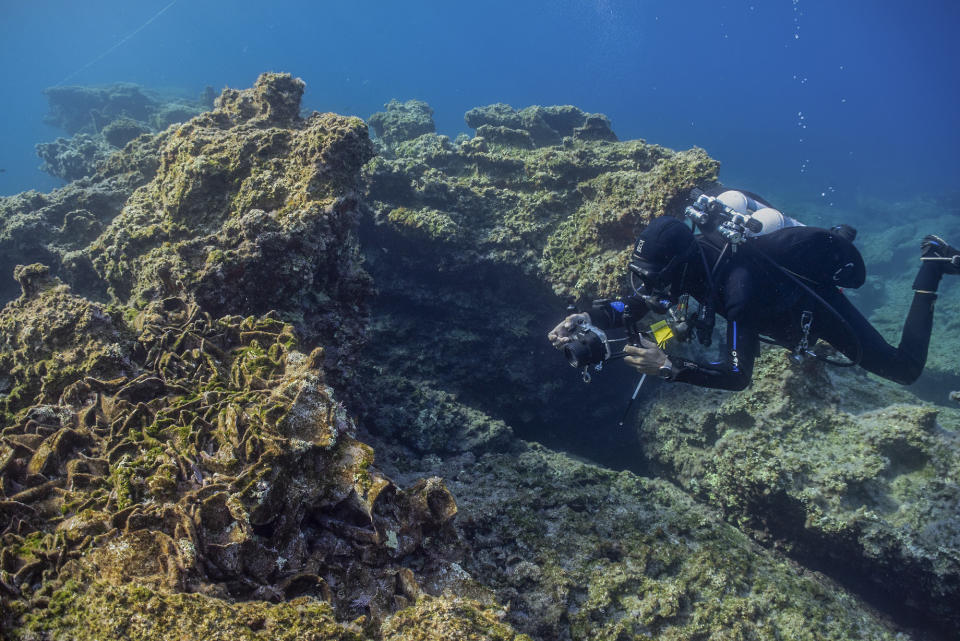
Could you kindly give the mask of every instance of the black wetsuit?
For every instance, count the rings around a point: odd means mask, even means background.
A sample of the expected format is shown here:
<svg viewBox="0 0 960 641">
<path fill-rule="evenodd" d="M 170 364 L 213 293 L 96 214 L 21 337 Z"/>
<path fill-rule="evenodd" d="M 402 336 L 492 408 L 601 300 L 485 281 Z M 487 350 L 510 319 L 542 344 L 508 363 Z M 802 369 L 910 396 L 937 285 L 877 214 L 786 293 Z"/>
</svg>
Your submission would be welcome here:
<svg viewBox="0 0 960 641">
<path fill-rule="evenodd" d="M 727 320 L 727 333 L 720 360 L 711 364 L 671 358 L 675 381 L 706 387 L 733 390 L 744 390 L 751 381 L 755 359 L 759 353 L 761 334 L 790 349 L 797 348 L 802 338 L 801 321 L 805 311 L 811 313 L 808 339 L 811 350 L 817 339 L 824 340 L 850 359 L 858 359 L 864 369 L 901 384 L 912 384 L 924 369 L 932 326 L 935 292 L 942 272 L 932 265 L 922 267 L 917 282 L 925 283 L 914 296 L 898 348 L 890 346 L 836 286 L 808 284 L 809 290 L 743 246 L 736 254 L 727 254 L 713 273 L 714 287 L 710 287 L 707 270 L 721 255 L 716 243 L 698 235 L 705 261 L 698 257 L 690 261 L 676 296 L 686 293 L 701 303 L 712 302 L 716 312 Z M 605 304 L 590 312 L 592 322 L 602 329 L 623 325 L 623 304 L 631 305 L 631 299 Z M 635 300 L 637 308 L 643 304 Z"/>
</svg>

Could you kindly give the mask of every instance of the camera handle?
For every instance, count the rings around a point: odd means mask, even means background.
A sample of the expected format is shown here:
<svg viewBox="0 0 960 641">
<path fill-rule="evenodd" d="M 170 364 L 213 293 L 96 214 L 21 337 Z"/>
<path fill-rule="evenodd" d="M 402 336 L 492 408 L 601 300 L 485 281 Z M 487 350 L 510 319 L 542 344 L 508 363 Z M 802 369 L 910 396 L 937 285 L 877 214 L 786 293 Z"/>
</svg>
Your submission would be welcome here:
<svg viewBox="0 0 960 641">
<path fill-rule="evenodd" d="M 637 397 L 642 386 L 647 378 L 647 374 L 642 374 L 634 391 L 618 423 L 618 428 L 623 428 L 624 424 Z"/>
<path fill-rule="evenodd" d="M 627 330 L 628 340 L 628 344 L 639 346 L 641 345 L 640 339 L 642 333 L 639 327 L 640 318 L 635 318 L 628 305 L 624 311 L 624 323 Z M 647 374 L 642 374 L 628 403 L 618 423 L 618 429 L 622 429 L 642 386 L 646 382 Z"/>
</svg>

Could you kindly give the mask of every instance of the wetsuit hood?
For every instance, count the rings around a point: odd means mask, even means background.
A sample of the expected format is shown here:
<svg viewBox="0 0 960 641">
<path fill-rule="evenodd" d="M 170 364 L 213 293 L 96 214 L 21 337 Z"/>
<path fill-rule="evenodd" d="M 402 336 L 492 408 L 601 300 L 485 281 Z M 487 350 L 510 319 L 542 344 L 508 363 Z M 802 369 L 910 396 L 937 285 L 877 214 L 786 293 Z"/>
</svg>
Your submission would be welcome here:
<svg viewBox="0 0 960 641">
<path fill-rule="evenodd" d="M 692 230 L 680 220 L 667 216 L 661 216 L 653 220 L 640 234 L 636 242 L 629 267 L 632 272 L 641 278 L 649 289 L 662 289 L 674 282 L 679 274 L 684 263 L 691 257 L 695 247 L 695 239 Z"/>
</svg>

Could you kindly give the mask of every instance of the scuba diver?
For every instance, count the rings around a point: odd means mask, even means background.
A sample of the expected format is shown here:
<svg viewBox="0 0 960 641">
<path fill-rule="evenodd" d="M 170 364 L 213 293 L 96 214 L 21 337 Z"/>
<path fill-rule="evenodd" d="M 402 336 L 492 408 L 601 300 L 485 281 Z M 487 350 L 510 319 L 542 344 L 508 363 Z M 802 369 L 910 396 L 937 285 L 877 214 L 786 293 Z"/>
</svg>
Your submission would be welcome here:
<svg viewBox="0 0 960 641">
<path fill-rule="evenodd" d="M 913 284 L 914 295 L 898 347 L 891 347 L 844 295 L 841 288 L 859 288 L 867 274 L 859 251 L 852 245 L 857 232 L 846 224 L 827 229 L 805 226 L 776 210 L 756 194 L 715 187 L 706 193 L 694 190 L 695 203 L 685 209 L 698 234 L 680 219 L 665 216 L 654 219 L 638 236 L 628 269 L 633 293 L 622 300 L 597 300 L 589 311 L 571 314 L 547 335 L 549 341 L 564 352 L 572 366 L 583 369 L 584 380 L 590 382 L 589 368 L 599 369 L 607 359 L 620 358 L 643 374 L 710 388 L 742 391 L 750 384 L 761 341 L 787 347 L 796 362 L 812 357 L 847 366 L 858 365 L 877 375 L 905 385 L 915 382 L 925 366 L 939 284 L 943 274 L 960 274 L 960 252 L 932 234 L 921 242 L 921 265 Z M 703 346 L 710 346 L 716 313 L 728 320 L 721 361 L 704 363 L 669 356 L 662 348 L 670 336 L 685 340 L 695 335 Z M 605 332 L 616 327 L 626 327 L 629 344 L 614 352 Z M 658 330 L 641 332 L 639 320 L 651 312 L 663 316 Z M 849 360 L 840 361 L 812 350 L 818 340 L 824 341 Z M 697 312 L 690 309 L 690 297 L 698 303 Z"/>
</svg>

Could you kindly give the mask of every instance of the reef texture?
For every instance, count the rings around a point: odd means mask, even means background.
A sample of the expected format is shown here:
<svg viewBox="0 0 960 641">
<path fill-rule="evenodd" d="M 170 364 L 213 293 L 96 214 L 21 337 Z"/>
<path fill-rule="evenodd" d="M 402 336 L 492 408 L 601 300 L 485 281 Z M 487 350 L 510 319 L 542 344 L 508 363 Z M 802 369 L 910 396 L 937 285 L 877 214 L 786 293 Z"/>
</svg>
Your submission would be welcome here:
<svg viewBox="0 0 960 641">
<path fill-rule="evenodd" d="M 401 448 L 377 447 L 392 477 L 443 475 L 458 501 L 457 528 L 470 547 L 461 564 L 464 578 L 491 587 L 499 601 L 509 606 L 505 621 L 536 639 L 588 639 L 600 641 L 671 639 L 676 641 L 702 639 L 891 640 L 901 638 L 858 601 L 819 574 L 808 572 L 768 552 L 667 482 L 599 468 L 538 446 L 516 442 L 509 452 L 421 458 Z"/>
<path fill-rule="evenodd" d="M 77 134 L 70 138 L 59 138 L 55 141 L 50 143 L 40 143 L 36 145 L 37 155 L 44 161 L 41 169 L 68 182 L 79 179 L 92 174 L 115 150 L 104 138 L 87 134 Z"/>
<path fill-rule="evenodd" d="M 370 343 L 379 370 L 406 378 L 414 388 L 433 385 L 525 432 L 552 424 L 554 434 L 591 440 L 580 428 L 629 395 L 630 376 L 614 384 L 594 387 L 588 400 L 568 392 L 577 375 L 542 338 L 565 312 L 566 301 L 621 294 L 624 273 L 635 233 L 655 215 L 682 215 L 682 204 L 691 187 L 716 179 L 718 164 L 699 149 L 677 152 L 638 140 L 618 142 L 605 115 L 587 114 L 572 106 L 531 107 L 517 111 L 502 103 L 468 111 L 466 121 L 477 133 L 452 142 L 445 136 L 428 133 L 409 139 L 409 133 L 432 128 L 425 121 L 431 110 L 419 102 L 393 103 L 370 119 L 381 124 L 380 154 L 366 166 L 368 215 L 360 226 L 366 266 L 378 286 Z M 364 396 L 390 395 L 389 388 L 375 385 Z M 424 438 L 422 425 L 413 428 Z"/>
<path fill-rule="evenodd" d="M 363 304 L 370 280 L 360 267 L 355 234 L 357 200 L 354 190 L 360 168 L 374 154 L 365 124 L 359 119 L 319 113 L 302 120 L 298 113 L 304 83 L 289 76 L 265 75 L 251 91 L 225 90 L 214 110 L 153 137 L 139 138 L 91 177 L 47 196 L 31 193 L 5 199 L 0 206 L 0 269 L 40 260 L 80 294 L 140 307 L 153 300 L 189 292 L 210 314 L 258 314 L 273 310 L 300 321 L 299 328 L 311 335 L 323 334 L 332 351 L 331 365 L 337 367 L 337 353 L 357 341 L 362 328 Z M 11 281 L 3 292 L 8 301 L 17 291 Z"/>
<path fill-rule="evenodd" d="M 825 567 L 879 598 L 914 609 L 946 630 L 960 627 L 960 520 L 956 508 L 960 500 L 960 414 L 956 410 L 918 404 L 915 398 L 893 384 L 871 380 L 865 374 L 835 369 L 817 362 L 793 366 L 782 349 L 764 353 L 751 388 L 739 393 L 671 387 L 662 392 L 643 420 L 640 434 L 646 453 L 662 471 L 695 496 L 720 508 L 729 520 L 764 543 L 782 548 L 817 567 Z"/>
<path fill-rule="evenodd" d="M 669 213 L 681 214 L 681 204 L 692 187 L 716 179 L 719 164 L 700 149 L 678 152 L 640 141 L 617 142 L 606 116 L 585 113 L 574 107 L 531 107 L 517 111 L 502 103 L 468 111 L 466 123 L 477 130 L 476 136 L 453 143 L 445 136 L 427 133 L 414 138 L 412 134 L 429 128 L 422 122 L 429 112 L 419 103 L 390 103 L 372 119 L 382 125 L 383 154 L 367 166 L 369 204 L 374 208 L 378 233 L 405 243 L 414 263 L 427 245 L 435 267 L 443 271 L 475 267 L 479 264 L 509 265 L 521 273 L 541 277 L 557 294 L 582 299 L 619 293 L 634 234 L 653 217 Z"/>
<path fill-rule="evenodd" d="M 131 83 L 119 83 L 105 87 L 59 86 L 44 90 L 50 107 L 45 122 L 66 132 L 71 138 L 60 138 L 52 143 L 37 144 L 37 153 L 44 161 L 43 170 L 68 182 L 94 174 L 108 156 L 140 135 L 161 132 L 172 124 L 185 122 L 213 105 L 201 102 L 164 96 Z"/>
<path fill-rule="evenodd" d="M 761 547 L 671 485 L 587 465 L 515 438 L 512 421 L 569 429 L 551 418 L 579 421 L 588 435 L 603 394 L 583 402 L 555 372 L 573 372 L 538 342 L 562 308 L 558 293 L 578 298 L 616 292 L 633 232 L 652 216 L 676 211 L 688 187 L 714 179 L 718 165 L 699 150 L 678 153 L 638 141 L 617 142 L 607 119 L 566 106 L 513 110 L 500 104 L 467 113 L 479 135 L 455 143 L 429 132 L 429 106 L 392 103 L 374 143 L 361 120 L 329 114 L 299 115 L 303 82 L 284 74 L 263 74 L 251 90 L 225 90 L 210 111 L 153 136 L 137 136 L 88 177 L 47 195 L 27 193 L 0 202 L 0 267 L 12 274 L 0 316 L 0 628 L 11 639 L 104 638 L 459 639 L 900 639 L 886 621 L 848 592 Z"/>
<path fill-rule="evenodd" d="M 370 614 L 392 611 L 416 598 L 416 580 L 398 561 L 421 558 L 420 570 L 429 575 L 422 542 L 432 536 L 431 550 L 442 551 L 456 506 L 440 479 L 425 479 L 402 491 L 373 468 L 373 449 L 355 440 L 356 428 L 322 376 L 323 347 L 307 355 L 297 351 L 293 328 L 272 316 L 212 318 L 195 305 L 175 297 L 150 305 L 127 322 L 95 304 L 71 295 L 66 286 L 44 279 L 36 268 L 32 287 L 0 314 L 6 340 L 0 358 L 14 376 L 0 439 L 4 522 L 0 586 L 12 614 L 25 613 L 28 631 L 62 624 L 60 606 L 68 597 L 99 603 L 133 597 L 115 589 L 133 583 L 141 588 L 140 597 L 174 600 L 173 592 L 196 592 L 212 597 L 277 601 L 310 594 L 348 610 L 358 599 Z M 78 587 L 100 583 L 115 587 L 94 598 Z"/>
</svg>

